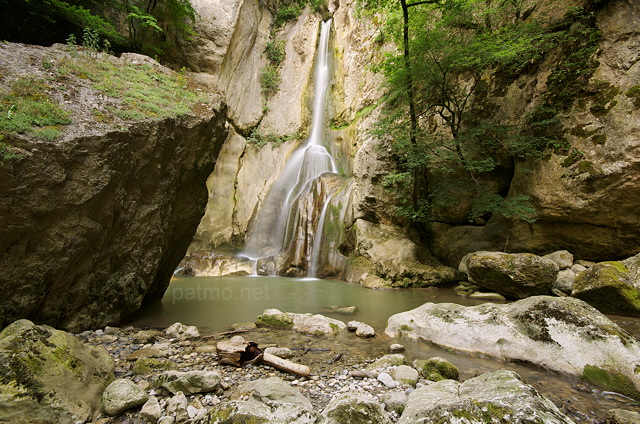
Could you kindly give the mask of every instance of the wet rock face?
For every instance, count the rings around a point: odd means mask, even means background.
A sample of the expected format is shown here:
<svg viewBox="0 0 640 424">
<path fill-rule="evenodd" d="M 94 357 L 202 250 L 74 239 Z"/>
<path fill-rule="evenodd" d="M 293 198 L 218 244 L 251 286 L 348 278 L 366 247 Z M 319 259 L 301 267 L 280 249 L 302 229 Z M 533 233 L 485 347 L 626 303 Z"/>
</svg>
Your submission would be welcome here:
<svg viewBox="0 0 640 424">
<path fill-rule="evenodd" d="M 206 181 L 214 166 L 217 154 L 226 136 L 225 109 L 222 105 L 195 115 L 125 124 L 117 128 L 87 128 L 80 125 L 61 142 L 39 141 L 27 138 L 6 137 L 3 141 L 29 152 L 25 160 L 0 163 L 0 269 L 0 292 L 12 295 L 0 298 L 0 329 L 16 319 L 23 318 L 73 331 L 116 323 L 137 309 L 145 300 L 162 297 L 172 273 L 184 255 L 203 213 L 207 198 Z"/>
</svg>

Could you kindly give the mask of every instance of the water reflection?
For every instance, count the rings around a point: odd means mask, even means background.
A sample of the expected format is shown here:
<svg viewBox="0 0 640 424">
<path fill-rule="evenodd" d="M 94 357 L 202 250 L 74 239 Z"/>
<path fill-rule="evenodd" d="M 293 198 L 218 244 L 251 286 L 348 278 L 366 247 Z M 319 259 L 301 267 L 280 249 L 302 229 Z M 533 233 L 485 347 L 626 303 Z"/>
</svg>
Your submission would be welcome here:
<svg viewBox="0 0 640 424">
<path fill-rule="evenodd" d="M 138 326 L 167 326 L 179 321 L 185 324 L 198 326 L 204 333 L 225 331 L 232 323 L 251 322 L 267 308 L 275 308 L 285 312 L 312 313 L 321 313 L 346 322 L 353 319 L 365 322 L 374 327 L 377 332 L 382 332 L 386 326 L 386 320 L 391 315 L 418 307 L 426 302 L 453 302 L 466 305 L 478 305 L 484 301 L 461 298 L 450 289 L 371 290 L 340 281 L 313 279 L 298 279 L 279 277 L 176 277 L 172 281 L 161 302 L 143 308 L 136 316 L 132 324 Z M 358 307 L 354 315 L 343 315 L 327 311 L 333 305 Z"/>
</svg>

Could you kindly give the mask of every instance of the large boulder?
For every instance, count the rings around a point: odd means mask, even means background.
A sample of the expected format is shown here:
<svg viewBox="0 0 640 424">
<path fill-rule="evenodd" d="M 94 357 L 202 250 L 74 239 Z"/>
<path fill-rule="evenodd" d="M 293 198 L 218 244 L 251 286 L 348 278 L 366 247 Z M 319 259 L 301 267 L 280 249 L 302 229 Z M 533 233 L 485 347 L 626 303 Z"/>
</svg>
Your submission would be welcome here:
<svg viewBox="0 0 640 424">
<path fill-rule="evenodd" d="M 275 402 L 268 404 L 256 401 L 232 401 L 216 404 L 208 413 L 205 421 L 199 421 L 210 424 L 252 423 L 259 424 L 313 424 L 321 422 L 319 415 L 312 410 L 306 409 L 298 405 L 290 403 L 281 403 Z"/>
<path fill-rule="evenodd" d="M 638 255 L 623 261 L 615 261 L 599 263 L 577 275 L 574 281 L 572 295 L 587 302 L 603 312 L 607 313 L 623 315 L 640 316 L 640 282 L 638 278 L 640 255 Z"/>
<path fill-rule="evenodd" d="M 552 260 L 528 253 L 511 254 L 499 252 L 476 252 L 466 256 L 464 267 L 467 271 L 470 279 L 477 285 L 513 298 L 524 298 L 530 296 L 548 294 L 556 281 L 559 269 L 558 264 Z"/>
<path fill-rule="evenodd" d="M 104 348 L 85 345 L 73 335 L 45 326 L 38 326 L 27 320 L 19 320 L 6 327 L 0 334 L 0 422 L 76 423 L 91 419 L 100 407 L 102 393 L 114 377 L 114 362 Z"/>
<path fill-rule="evenodd" d="M 203 214 L 207 199 L 206 179 L 214 167 L 217 155 L 227 135 L 226 108 L 220 104 L 200 105 L 186 115 L 142 120 L 121 119 L 104 109 L 123 103 L 95 90 L 88 80 L 67 73 L 46 89 L 73 117 L 73 122 L 62 129 L 59 140 L 40 140 L 27 135 L 5 135 L 3 142 L 21 149 L 25 157 L 18 161 L 0 161 L 0 222 L 0 292 L 12 294 L 0 299 L 0 328 L 21 317 L 67 330 L 76 331 L 118 323 L 138 309 L 143 302 L 161 298 L 177 265 L 184 256 Z M 68 54 L 65 48 L 3 45 L 0 51 L 0 60 L 3 64 L 3 91 L 14 76 L 13 69 L 37 79 L 47 77 Z M 119 58 L 96 58 L 123 67 L 128 65 Z M 52 71 L 40 66 L 44 62 L 57 63 Z M 158 74 L 172 72 L 158 65 Z"/>
<path fill-rule="evenodd" d="M 406 406 L 398 423 L 402 424 L 448 422 L 460 422 L 475 424 L 494 422 L 518 424 L 540 423 L 551 424 L 573 424 L 572 420 L 560 412 L 552 402 L 541 395 L 531 386 L 525 383 L 515 372 L 503 370 L 484 374 L 461 383 L 451 380 L 445 380 L 416 389 L 409 396 Z"/>
<path fill-rule="evenodd" d="M 486 304 L 470 307 L 446 303 L 427 303 L 413 310 L 394 315 L 389 318 L 386 333 L 391 336 L 400 336 L 416 340 L 423 340 L 441 346 L 469 353 L 486 355 L 503 360 L 523 361 L 564 373 L 580 376 L 609 390 L 615 390 L 635 398 L 640 398 L 640 375 L 636 372 L 640 367 L 640 343 L 605 316 L 581 300 L 567 297 L 535 296 L 506 305 Z"/>
</svg>

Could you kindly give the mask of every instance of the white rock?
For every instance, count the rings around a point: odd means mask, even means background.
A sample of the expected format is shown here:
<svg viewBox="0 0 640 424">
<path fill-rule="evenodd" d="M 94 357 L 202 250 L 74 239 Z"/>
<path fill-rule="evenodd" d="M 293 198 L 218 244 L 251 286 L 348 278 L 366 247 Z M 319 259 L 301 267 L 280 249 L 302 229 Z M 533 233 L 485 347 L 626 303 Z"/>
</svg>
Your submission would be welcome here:
<svg viewBox="0 0 640 424">
<path fill-rule="evenodd" d="M 385 372 L 383 372 L 378 375 L 377 380 L 383 384 L 388 388 L 395 388 L 397 385 L 396 381 L 391 377 L 391 375 Z"/>
<path fill-rule="evenodd" d="M 347 327 L 349 331 L 355 331 L 356 335 L 363 338 L 375 337 L 375 331 L 372 327 L 365 323 L 357 321 L 351 321 L 347 323 Z"/>
<path fill-rule="evenodd" d="M 131 381 L 126 379 L 117 379 L 108 386 L 103 393 L 102 398 L 102 411 L 108 415 L 115 416 L 129 409 L 142 405 L 149 399 L 148 395 Z"/>
<path fill-rule="evenodd" d="M 165 333 L 170 337 L 179 338 L 177 339 L 183 340 L 200 337 L 197 327 L 193 326 L 188 326 L 178 322 L 172 325 L 165 330 Z"/>
<path fill-rule="evenodd" d="M 140 418 L 151 423 L 156 423 L 161 416 L 163 412 L 158 400 L 155 396 L 150 396 L 146 403 L 142 407 L 140 413 Z"/>
<path fill-rule="evenodd" d="M 401 353 L 405 351 L 405 347 L 403 345 L 399 344 L 392 344 L 389 349 L 390 353 Z"/>
</svg>

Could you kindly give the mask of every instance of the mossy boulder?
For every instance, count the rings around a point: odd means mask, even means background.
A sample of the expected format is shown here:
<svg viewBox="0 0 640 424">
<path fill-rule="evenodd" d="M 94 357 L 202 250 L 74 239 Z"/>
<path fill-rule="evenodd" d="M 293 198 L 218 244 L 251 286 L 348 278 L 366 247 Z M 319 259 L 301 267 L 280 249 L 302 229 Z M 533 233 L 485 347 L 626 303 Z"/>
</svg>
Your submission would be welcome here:
<svg viewBox="0 0 640 424">
<path fill-rule="evenodd" d="M 285 328 L 289 328 L 296 332 L 321 337 L 331 337 L 343 332 L 347 332 L 347 327 L 344 322 L 318 314 L 312 315 L 313 314 L 285 313 L 275 309 L 266 309 L 256 320 L 256 325 L 263 327 Z"/>
<path fill-rule="evenodd" d="M 312 410 L 304 408 L 297 404 L 273 402 L 266 404 L 254 399 L 249 401 L 233 401 L 220 403 L 216 405 L 208 412 L 206 424 L 299 424 L 303 423 L 308 424 L 320 423 L 320 418 L 318 414 Z"/>
<path fill-rule="evenodd" d="M 511 254 L 499 252 L 478 252 L 467 255 L 466 264 L 462 267 L 467 269 L 469 278 L 477 285 L 512 298 L 523 298 L 531 296 L 548 294 L 556 281 L 559 270 L 558 264 L 552 260 L 528 253 L 521 253 Z"/>
<path fill-rule="evenodd" d="M 498 423 L 527 424 L 534 423 L 557 424 L 573 424 L 572 420 L 560 412 L 552 402 L 541 395 L 531 386 L 525 383 L 515 372 L 503 370 L 484 374 L 461 383 L 451 380 L 443 380 L 414 390 L 409 396 L 406 406 L 398 424 L 411 424 L 424 421 L 424 417 L 429 417 L 429 423 L 451 423 L 455 422 L 474 423 Z"/>
<path fill-rule="evenodd" d="M 132 371 L 135 373 L 133 374 L 141 375 L 148 374 L 155 370 L 166 371 L 179 369 L 176 363 L 168 359 L 149 357 L 142 357 L 135 360 Z"/>
<path fill-rule="evenodd" d="M 392 424 L 384 410 L 384 407 L 371 395 L 367 393 L 345 393 L 334 397 L 325 408 L 322 414 L 325 419 L 324 424 L 368 424 L 372 423 L 381 424 Z"/>
<path fill-rule="evenodd" d="M 640 390 L 640 342 L 633 337 L 596 309 L 585 302 L 571 297 L 535 296 L 505 305 L 492 304 L 488 303 L 471 307 L 448 303 L 427 303 L 413 310 L 391 316 L 388 320 L 387 335 L 425 341 L 443 347 L 475 355 L 482 355 L 509 361 L 523 361 L 556 371 L 582 377 L 586 366 L 594 366 L 602 369 L 612 376 L 617 374 L 625 377 L 635 390 Z M 588 379 L 596 384 L 603 379 Z"/>
<path fill-rule="evenodd" d="M 422 377 L 432 381 L 439 381 L 444 379 L 459 380 L 459 371 L 457 367 L 450 362 L 440 357 L 433 357 L 427 360 L 418 360 L 414 361 L 414 366 L 419 372 Z"/>
<path fill-rule="evenodd" d="M 114 362 L 104 348 L 85 345 L 73 335 L 47 326 L 38 326 L 27 320 L 20 320 L 11 324 L 0 333 L 0 422 L 40 422 L 63 423 L 83 422 L 91 418 L 99 410 L 102 392 L 114 378 Z"/>
<path fill-rule="evenodd" d="M 313 409 L 311 401 L 302 394 L 299 389 L 293 387 L 288 383 L 277 377 L 272 377 L 268 378 L 245 382 L 241 384 L 228 395 L 229 399 L 236 400 L 247 398 L 269 404 L 274 402 L 295 404 L 309 410 Z"/>
<path fill-rule="evenodd" d="M 293 321 L 292 317 L 287 314 L 276 309 L 265 309 L 262 314 L 257 317 L 256 321 L 256 325 L 260 327 L 290 328 L 294 327 L 293 326 Z"/>
<path fill-rule="evenodd" d="M 605 313 L 634 316 L 640 316 L 640 283 L 637 279 L 638 260 L 634 257 L 621 262 L 613 261 L 599 263 L 577 275 L 573 287 L 572 296 L 583 300 Z"/>
<path fill-rule="evenodd" d="M 154 380 L 154 385 L 158 387 L 162 387 L 168 390 L 174 394 L 181 392 L 186 395 L 190 395 L 195 393 L 222 392 L 221 383 L 222 379 L 219 373 L 215 371 L 195 370 L 193 371 L 166 371 L 158 375 Z"/>
</svg>

